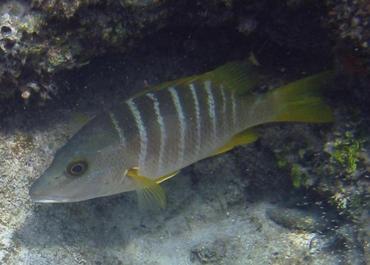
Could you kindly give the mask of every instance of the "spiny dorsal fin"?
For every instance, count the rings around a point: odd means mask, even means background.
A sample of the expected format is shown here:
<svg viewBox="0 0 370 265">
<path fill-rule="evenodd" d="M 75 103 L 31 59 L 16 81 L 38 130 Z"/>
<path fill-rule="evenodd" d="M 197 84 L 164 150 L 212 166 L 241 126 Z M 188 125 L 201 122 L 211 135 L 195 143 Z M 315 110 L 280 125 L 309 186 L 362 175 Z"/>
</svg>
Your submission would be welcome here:
<svg viewBox="0 0 370 265">
<path fill-rule="evenodd" d="M 252 65 L 259 66 L 261 65 L 254 53 L 253 51 L 251 52 L 250 53 L 248 59 L 248 60 Z"/>
<path fill-rule="evenodd" d="M 96 116 L 94 115 L 88 115 L 84 113 L 80 112 L 72 112 L 71 114 L 71 118 L 69 123 L 71 128 L 75 133 L 91 120 Z"/>
<path fill-rule="evenodd" d="M 153 208 L 156 206 L 158 206 L 162 209 L 166 207 L 166 197 L 165 192 L 163 189 L 156 181 L 144 176 L 140 176 L 138 167 L 136 167 L 129 169 L 126 175 L 135 181 L 139 187 L 137 191 L 139 207 L 142 209 Z"/>
<path fill-rule="evenodd" d="M 176 80 L 165 82 L 150 88 L 136 95 L 135 97 L 139 96 L 151 91 L 156 91 L 174 86 L 178 87 L 181 86 L 187 86 L 191 83 L 196 82 L 203 82 L 209 80 L 218 87 L 223 86 L 225 89 L 234 90 L 239 94 L 244 94 L 248 92 L 251 88 L 258 84 L 260 79 L 260 75 L 258 74 L 257 67 L 251 63 L 247 61 L 236 61 L 227 63 L 211 71 L 201 74 L 178 79 Z"/>
<path fill-rule="evenodd" d="M 244 94 L 248 92 L 252 88 L 258 84 L 260 77 L 257 71 L 257 67 L 246 61 L 240 62 L 231 62 L 221 66 L 212 71 L 206 73 L 198 76 L 197 80 L 202 81 L 210 80 L 218 86 L 222 86 L 226 89 L 234 90 L 239 94 Z"/>
</svg>

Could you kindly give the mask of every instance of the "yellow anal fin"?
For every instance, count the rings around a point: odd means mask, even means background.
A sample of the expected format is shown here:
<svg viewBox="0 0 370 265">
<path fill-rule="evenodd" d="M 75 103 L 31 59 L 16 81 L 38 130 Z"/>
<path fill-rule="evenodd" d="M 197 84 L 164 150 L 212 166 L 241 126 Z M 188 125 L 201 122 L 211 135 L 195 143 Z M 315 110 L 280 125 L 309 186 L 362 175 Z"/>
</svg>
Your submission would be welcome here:
<svg viewBox="0 0 370 265">
<path fill-rule="evenodd" d="M 173 172 L 169 174 L 159 177 L 156 179 L 155 180 L 156 183 L 159 184 L 173 177 L 178 174 L 180 170 Z"/>
<path fill-rule="evenodd" d="M 166 197 L 165 192 L 161 186 L 156 181 L 144 176 L 139 174 L 139 168 L 136 167 L 129 169 L 126 175 L 136 182 L 139 187 L 137 191 L 139 207 L 142 209 L 153 208 L 154 206 L 158 206 L 162 209 L 166 207 Z"/>
<path fill-rule="evenodd" d="M 215 156 L 229 151 L 236 147 L 237 146 L 251 143 L 255 141 L 259 138 L 258 134 L 252 129 L 248 129 L 236 135 L 228 142 L 223 146 L 215 151 L 211 156 Z"/>
</svg>

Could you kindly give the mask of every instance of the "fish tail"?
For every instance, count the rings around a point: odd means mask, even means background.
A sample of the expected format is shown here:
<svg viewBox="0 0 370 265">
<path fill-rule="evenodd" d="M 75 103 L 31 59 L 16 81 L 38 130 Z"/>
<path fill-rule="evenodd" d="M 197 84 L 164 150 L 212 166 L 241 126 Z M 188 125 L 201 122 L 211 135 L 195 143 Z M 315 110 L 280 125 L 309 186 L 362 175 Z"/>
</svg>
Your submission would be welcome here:
<svg viewBox="0 0 370 265">
<path fill-rule="evenodd" d="M 260 96 L 258 102 L 260 102 L 253 112 L 256 113 L 255 117 L 255 125 L 263 123 L 274 122 L 297 122 L 320 123 L 333 122 L 333 114 L 329 106 L 325 102 L 322 95 L 327 82 L 333 77 L 333 71 L 326 71 L 321 73 L 304 78 L 293 82 Z"/>
</svg>

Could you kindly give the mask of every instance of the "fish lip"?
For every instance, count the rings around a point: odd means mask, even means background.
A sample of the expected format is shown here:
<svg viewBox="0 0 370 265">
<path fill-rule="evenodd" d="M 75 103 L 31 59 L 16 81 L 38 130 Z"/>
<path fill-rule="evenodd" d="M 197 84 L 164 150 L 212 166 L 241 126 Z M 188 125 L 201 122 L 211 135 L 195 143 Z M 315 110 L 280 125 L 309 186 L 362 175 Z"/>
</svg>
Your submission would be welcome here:
<svg viewBox="0 0 370 265">
<path fill-rule="evenodd" d="M 45 172 L 44 174 L 34 181 L 29 190 L 29 195 L 32 202 L 39 203 L 64 203 L 74 201 L 69 198 L 64 196 L 59 196 L 56 194 L 51 193 L 51 191 L 49 187 L 49 192 L 46 192 L 46 186 L 45 188 L 43 184 L 43 180 L 45 177 Z"/>
</svg>

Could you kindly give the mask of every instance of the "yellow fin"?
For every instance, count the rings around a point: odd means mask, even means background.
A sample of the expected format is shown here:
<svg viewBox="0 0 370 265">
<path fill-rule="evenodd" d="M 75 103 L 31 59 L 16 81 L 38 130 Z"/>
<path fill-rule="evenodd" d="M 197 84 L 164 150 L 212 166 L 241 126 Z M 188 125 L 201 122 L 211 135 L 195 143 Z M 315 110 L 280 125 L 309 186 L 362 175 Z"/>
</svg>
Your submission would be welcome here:
<svg viewBox="0 0 370 265">
<path fill-rule="evenodd" d="M 173 172 L 169 174 L 159 177 L 156 179 L 155 180 L 156 183 L 159 184 L 173 177 L 178 174 L 180 170 Z"/>
<path fill-rule="evenodd" d="M 225 64 L 211 71 L 201 74 L 178 79 L 176 80 L 165 82 L 150 88 L 141 92 L 133 97 L 137 97 L 142 95 L 151 91 L 156 91 L 168 88 L 172 86 L 177 86 L 187 87 L 190 83 L 197 82 L 203 82 L 209 80 L 217 86 L 215 87 L 223 87 L 228 90 L 233 90 L 237 92 L 237 94 L 244 94 L 257 84 L 260 80 L 260 76 L 257 70 L 256 65 L 248 61 L 233 61 Z"/>
<path fill-rule="evenodd" d="M 253 51 L 251 52 L 250 53 L 248 59 L 249 62 L 253 64 L 251 65 L 260 66 L 259 60 L 258 62 L 256 55 L 255 57 L 255 55 Z"/>
<path fill-rule="evenodd" d="M 266 95 L 266 106 L 268 106 L 274 110 L 274 114 L 272 116 L 270 121 L 275 122 L 287 121 L 308 122 L 320 123 L 325 122 L 333 122 L 333 115 L 331 109 L 324 101 L 321 95 L 323 92 L 323 88 L 333 76 L 333 71 L 326 71 L 321 73 L 304 78 L 286 85 L 273 91 Z"/>
<path fill-rule="evenodd" d="M 70 122 L 70 126 L 73 131 L 77 131 L 80 129 L 91 120 L 96 116 L 94 115 L 95 116 L 85 114 L 80 112 L 72 112 L 71 115 Z"/>
<path fill-rule="evenodd" d="M 257 140 L 259 136 L 252 129 L 248 129 L 236 135 L 228 142 L 223 146 L 215 151 L 212 155 L 213 156 L 214 156 L 227 152 L 231 150 L 237 146 L 251 143 Z"/>
<path fill-rule="evenodd" d="M 91 117 L 86 114 L 80 112 L 76 112 L 74 113 L 73 114 L 73 121 L 80 124 L 85 124 L 91 120 L 95 116 Z"/>
<path fill-rule="evenodd" d="M 143 209 L 146 208 L 153 208 L 154 205 L 158 206 L 162 209 L 166 207 L 166 197 L 165 192 L 163 189 L 156 181 L 144 176 L 140 176 L 138 167 L 136 167 L 129 169 L 126 175 L 132 179 L 138 184 L 139 188 L 137 191 L 139 207 Z"/>
</svg>

